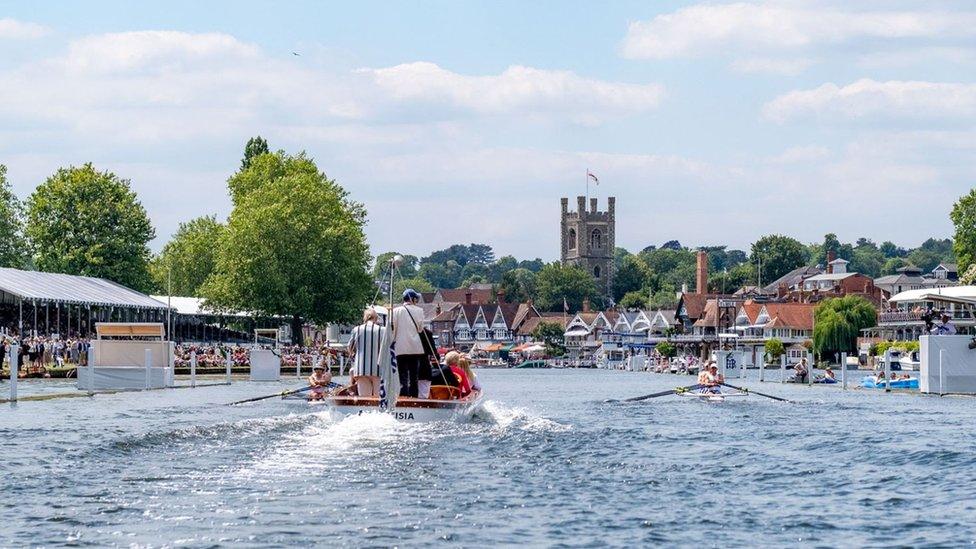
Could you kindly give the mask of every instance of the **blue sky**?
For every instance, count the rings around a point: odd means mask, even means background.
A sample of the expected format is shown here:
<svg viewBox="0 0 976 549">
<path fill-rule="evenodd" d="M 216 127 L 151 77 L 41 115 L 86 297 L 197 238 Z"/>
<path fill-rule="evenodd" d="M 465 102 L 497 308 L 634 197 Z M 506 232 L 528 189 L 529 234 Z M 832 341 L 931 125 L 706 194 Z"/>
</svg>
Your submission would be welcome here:
<svg viewBox="0 0 976 549">
<path fill-rule="evenodd" d="M 277 149 L 305 150 L 371 212 L 367 234 L 375 254 L 390 249 L 420 254 L 457 242 L 486 242 L 500 254 L 553 259 L 557 256 L 559 197 L 581 195 L 587 168 L 601 177 L 593 195 L 618 197 L 618 244 L 633 250 L 675 238 L 690 246 L 724 243 L 743 248 L 763 234 L 780 233 L 814 242 L 830 231 L 849 241 L 861 236 L 913 246 L 930 236 L 949 236 L 948 209 L 974 182 L 976 103 L 976 5 L 960 2 L 775 2 L 501 2 L 347 3 L 170 2 L 160 6 L 114 2 L 0 3 L 0 159 L 16 192 L 23 197 L 60 166 L 90 161 L 131 180 L 158 229 L 157 249 L 182 221 L 201 215 L 230 213 L 224 180 L 237 167 L 245 139 L 260 133 Z M 416 233 L 403 232 L 403 219 L 410 219 Z"/>
</svg>

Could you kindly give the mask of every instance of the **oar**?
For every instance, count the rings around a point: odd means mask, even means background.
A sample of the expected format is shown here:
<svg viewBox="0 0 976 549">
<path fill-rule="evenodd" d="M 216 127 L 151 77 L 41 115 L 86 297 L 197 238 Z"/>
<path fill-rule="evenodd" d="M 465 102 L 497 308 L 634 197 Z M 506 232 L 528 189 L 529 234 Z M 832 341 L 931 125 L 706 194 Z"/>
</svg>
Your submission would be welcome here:
<svg viewBox="0 0 976 549">
<path fill-rule="evenodd" d="M 751 393 L 778 401 L 785 402 L 792 402 L 790 400 L 756 391 L 751 390 L 747 388 L 739 387 L 725 383 L 722 383 L 723 386 L 738 390 L 745 393 Z"/>
<path fill-rule="evenodd" d="M 309 386 L 298 389 L 289 391 L 284 391 L 269 395 L 246 399 L 226 404 L 227 406 L 240 404 L 259 401 L 278 397 L 282 397 L 311 390 L 313 386 Z"/>
<path fill-rule="evenodd" d="M 669 390 L 631 398 L 624 399 L 623 402 L 635 402 L 680 393 L 694 390 L 700 387 L 697 383 L 695 385 L 684 387 L 679 387 Z M 615 399 L 605 400 L 606 403 L 621 402 Z"/>
</svg>

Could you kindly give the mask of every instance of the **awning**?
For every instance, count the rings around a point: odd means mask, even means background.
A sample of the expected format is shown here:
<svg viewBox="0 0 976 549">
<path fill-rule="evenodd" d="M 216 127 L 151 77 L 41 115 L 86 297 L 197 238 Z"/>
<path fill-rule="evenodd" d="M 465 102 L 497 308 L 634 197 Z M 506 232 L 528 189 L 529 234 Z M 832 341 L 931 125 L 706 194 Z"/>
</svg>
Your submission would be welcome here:
<svg viewBox="0 0 976 549">
<path fill-rule="evenodd" d="M 580 337 L 589 335 L 591 333 L 585 329 L 574 329 L 576 330 L 571 330 L 564 333 L 564 337 Z"/>
<path fill-rule="evenodd" d="M 495 344 L 492 344 L 485 348 L 486 353 L 487 352 L 497 352 L 501 350 L 503 346 L 502 344 L 498 343 Z"/>
<path fill-rule="evenodd" d="M 537 353 L 545 351 L 545 346 L 538 344 L 533 344 L 523 349 L 522 352 L 531 354 L 533 353 Z"/>
<path fill-rule="evenodd" d="M 500 351 L 505 352 L 510 352 L 514 349 L 515 345 L 514 342 L 513 344 L 509 344 L 504 346 L 500 349 Z"/>
<path fill-rule="evenodd" d="M 156 337 L 163 338 L 165 334 L 164 325 L 161 323 L 112 323 L 98 322 L 95 327 L 98 337 Z"/>
<path fill-rule="evenodd" d="M 471 351 L 487 351 L 490 346 L 493 345 L 491 342 L 487 342 L 481 341 L 483 342 L 477 342 L 472 346 Z"/>
<path fill-rule="evenodd" d="M 23 301 L 31 301 L 41 303 L 55 303 L 152 309 L 167 309 L 166 304 L 155 300 L 146 295 L 105 279 L 56 273 L 29 271 L 10 268 L 0 268 L 0 291 L 13 295 Z"/>
</svg>

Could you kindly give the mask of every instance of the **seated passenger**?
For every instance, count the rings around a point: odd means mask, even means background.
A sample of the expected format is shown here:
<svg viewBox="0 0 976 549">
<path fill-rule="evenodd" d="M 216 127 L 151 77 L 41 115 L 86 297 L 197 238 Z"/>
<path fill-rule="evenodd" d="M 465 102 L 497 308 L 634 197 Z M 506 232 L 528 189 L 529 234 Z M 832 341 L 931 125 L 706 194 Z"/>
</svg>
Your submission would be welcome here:
<svg viewBox="0 0 976 549">
<path fill-rule="evenodd" d="M 471 391 L 469 381 L 466 374 L 460 365 L 462 361 L 470 360 L 464 355 L 459 355 L 457 360 L 454 364 L 450 364 L 450 369 L 451 371 L 457 379 L 461 397 L 467 396 Z"/>
<path fill-rule="evenodd" d="M 825 371 L 825 378 L 830 380 L 834 380 L 835 379 L 835 375 L 831 368 L 827 367 Z"/>
<path fill-rule="evenodd" d="M 459 360 L 459 366 L 464 371 L 470 387 L 470 391 L 481 391 L 482 387 L 477 375 L 472 371 L 470 359 L 466 356 L 462 356 Z"/>
<path fill-rule="evenodd" d="M 318 363 L 313 368 L 313 372 L 308 379 L 308 384 L 312 387 L 309 393 L 310 400 L 318 400 L 323 398 L 327 391 L 328 386 L 331 382 L 332 378 L 331 372 L 328 372 L 322 364 Z"/>
<path fill-rule="evenodd" d="M 445 354 L 444 361 L 444 366 L 435 369 L 432 373 L 433 385 L 445 385 L 453 387 L 460 388 L 460 384 L 459 380 L 453 373 L 451 366 L 457 366 L 459 360 L 462 355 L 456 351 L 451 351 Z"/>
</svg>

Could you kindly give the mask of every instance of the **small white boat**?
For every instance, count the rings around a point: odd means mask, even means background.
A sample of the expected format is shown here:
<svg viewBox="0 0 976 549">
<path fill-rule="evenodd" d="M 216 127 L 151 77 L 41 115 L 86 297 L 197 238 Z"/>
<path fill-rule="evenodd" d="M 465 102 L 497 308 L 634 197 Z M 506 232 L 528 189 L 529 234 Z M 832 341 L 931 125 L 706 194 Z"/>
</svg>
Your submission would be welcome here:
<svg viewBox="0 0 976 549">
<path fill-rule="evenodd" d="M 395 410 L 385 412 L 390 413 L 396 420 L 418 422 L 445 421 L 464 421 L 470 419 L 482 406 L 484 399 L 483 391 L 474 391 L 464 398 L 456 399 L 423 399 L 407 397 L 397 397 Z M 344 387 L 331 396 L 309 401 L 309 405 L 323 405 L 339 415 L 348 416 L 381 411 L 378 397 L 361 397 L 349 394 L 351 387 Z"/>
<path fill-rule="evenodd" d="M 694 391 L 686 391 L 688 392 L 675 393 L 679 396 L 696 398 L 703 401 L 712 402 L 724 402 L 727 397 L 737 397 L 748 396 L 748 393 L 714 393 Z"/>
</svg>

